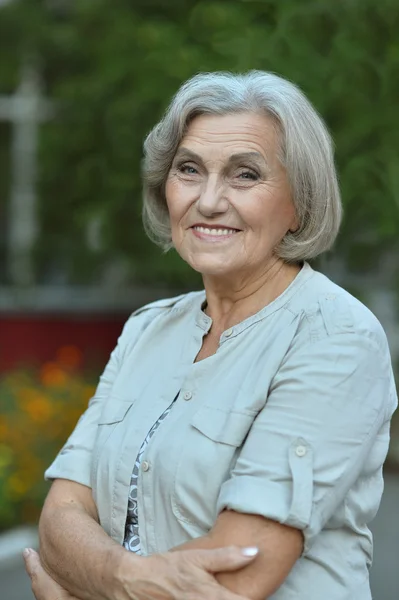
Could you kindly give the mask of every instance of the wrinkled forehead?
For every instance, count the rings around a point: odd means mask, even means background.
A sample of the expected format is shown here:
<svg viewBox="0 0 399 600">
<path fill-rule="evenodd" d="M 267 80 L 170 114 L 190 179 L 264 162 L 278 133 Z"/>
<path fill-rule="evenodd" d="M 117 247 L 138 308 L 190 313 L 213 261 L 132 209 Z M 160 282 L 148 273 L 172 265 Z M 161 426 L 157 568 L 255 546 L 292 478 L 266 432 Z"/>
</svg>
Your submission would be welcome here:
<svg viewBox="0 0 399 600">
<path fill-rule="evenodd" d="M 221 160 L 225 162 L 237 157 L 242 158 L 246 157 L 254 160 L 262 158 L 268 163 L 274 162 L 280 154 L 281 147 L 280 140 L 280 128 L 275 118 L 270 115 L 251 112 L 242 112 L 223 115 L 205 114 L 194 117 L 189 123 L 176 151 L 176 157 L 192 153 L 206 160 Z"/>
</svg>

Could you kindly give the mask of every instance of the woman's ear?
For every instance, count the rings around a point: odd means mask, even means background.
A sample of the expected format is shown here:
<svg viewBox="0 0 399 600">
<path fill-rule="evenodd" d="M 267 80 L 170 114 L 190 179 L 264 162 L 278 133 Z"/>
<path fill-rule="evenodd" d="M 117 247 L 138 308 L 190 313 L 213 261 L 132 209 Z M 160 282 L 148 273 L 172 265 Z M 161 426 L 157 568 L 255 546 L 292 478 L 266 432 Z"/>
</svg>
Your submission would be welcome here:
<svg viewBox="0 0 399 600">
<path fill-rule="evenodd" d="M 299 221 L 298 223 L 298 218 L 295 216 L 292 222 L 291 226 L 288 231 L 288 233 L 295 233 L 299 230 L 300 226 Z"/>
</svg>

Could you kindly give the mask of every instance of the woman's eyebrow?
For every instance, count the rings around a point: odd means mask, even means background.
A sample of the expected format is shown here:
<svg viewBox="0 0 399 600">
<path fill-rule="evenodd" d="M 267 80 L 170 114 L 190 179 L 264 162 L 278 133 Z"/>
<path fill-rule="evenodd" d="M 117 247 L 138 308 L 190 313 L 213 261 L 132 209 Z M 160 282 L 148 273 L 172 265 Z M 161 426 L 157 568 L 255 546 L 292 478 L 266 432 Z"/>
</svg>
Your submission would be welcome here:
<svg viewBox="0 0 399 600">
<path fill-rule="evenodd" d="M 179 159 L 191 160 L 202 164 L 203 162 L 202 158 L 197 154 L 189 149 L 184 147 L 180 147 L 177 151 L 175 155 L 174 160 Z"/>
<path fill-rule="evenodd" d="M 250 161 L 255 164 L 260 168 L 264 168 L 268 166 L 263 155 L 256 151 L 249 151 L 247 152 L 242 152 L 233 154 L 229 156 L 225 169 L 227 169 L 232 165 L 237 164 L 243 162 Z M 191 160 L 199 164 L 203 165 L 204 163 L 202 157 L 193 151 L 189 149 L 184 147 L 180 147 L 175 154 L 174 161 L 183 159 L 189 161 Z"/>
<path fill-rule="evenodd" d="M 238 153 L 234 154 L 229 157 L 228 163 L 238 163 L 248 161 L 248 160 L 253 162 L 260 166 L 266 166 L 266 161 L 262 154 L 258 152 L 254 151 L 250 151 L 246 152 Z"/>
</svg>

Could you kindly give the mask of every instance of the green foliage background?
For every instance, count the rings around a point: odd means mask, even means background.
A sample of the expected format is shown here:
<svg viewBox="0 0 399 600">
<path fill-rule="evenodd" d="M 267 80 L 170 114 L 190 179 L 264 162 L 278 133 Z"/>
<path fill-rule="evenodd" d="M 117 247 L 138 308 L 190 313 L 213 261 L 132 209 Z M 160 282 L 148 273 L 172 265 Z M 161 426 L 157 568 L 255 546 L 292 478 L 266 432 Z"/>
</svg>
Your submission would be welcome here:
<svg viewBox="0 0 399 600">
<path fill-rule="evenodd" d="M 198 71 L 263 69 L 273 71 L 299 84 L 326 120 L 335 139 L 346 217 L 336 249 L 351 269 L 374 269 L 383 253 L 397 249 L 399 226 L 399 129 L 397 125 L 397 103 L 399 95 L 399 6 L 397 0 L 216 0 L 133 0 L 97 0 L 61 1 L 15 0 L 0 11 L 0 92 L 11 92 L 17 84 L 19 67 L 24 57 L 31 56 L 38 61 L 45 77 L 47 95 L 57 102 L 57 118 L 41 129 L 40 213 L 42 233 L 36 252 L 39 275 L 49 268 L 67 270 L 71 281 L 91 281 L 106 262 L 118 257 L 128 262 L 132 279 L 150 281 L 162 279 L 173 284 L 190 283 L 192 277 L 173 253 L 164 257 L 146 240 L 141 225 L 140 163 L 142 139 L 158 119 L 181 82 Z M 97 251 L 88 249 L 84 232 L 88 222 L 95 217 L 100 224 L 102 245 Z"/>
</svg>

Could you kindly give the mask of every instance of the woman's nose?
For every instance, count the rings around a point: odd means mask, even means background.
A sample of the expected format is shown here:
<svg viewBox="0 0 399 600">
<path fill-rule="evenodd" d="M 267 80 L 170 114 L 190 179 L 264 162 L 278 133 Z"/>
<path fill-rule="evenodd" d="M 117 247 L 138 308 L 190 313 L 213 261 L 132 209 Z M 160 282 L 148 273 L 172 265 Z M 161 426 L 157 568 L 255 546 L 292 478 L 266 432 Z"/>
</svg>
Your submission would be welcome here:
<svg viewBox="0 0 399 600">
<path fill-rule="evenodd" d="M 225 185 L 215 178 L 209 177 L 203 185 L 198 200 L 198 210 L 205 216 L 209 217 L 215 214 L 220 214 L 226 212 L 229 204 L 226 195 Z"/>
</svg>

